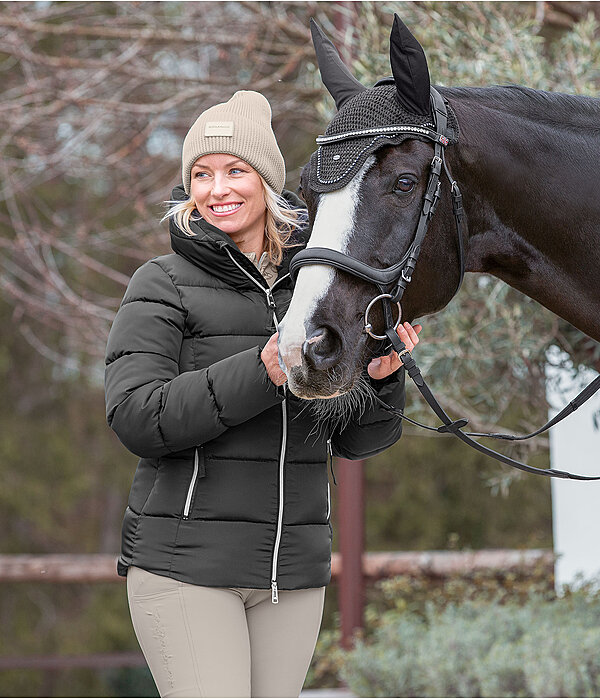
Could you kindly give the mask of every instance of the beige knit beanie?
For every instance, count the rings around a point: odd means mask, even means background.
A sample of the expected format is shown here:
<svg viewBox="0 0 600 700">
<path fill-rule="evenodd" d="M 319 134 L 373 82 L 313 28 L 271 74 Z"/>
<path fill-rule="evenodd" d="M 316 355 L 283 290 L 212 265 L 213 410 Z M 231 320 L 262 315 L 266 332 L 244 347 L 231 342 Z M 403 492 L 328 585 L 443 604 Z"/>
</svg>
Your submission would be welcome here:
<svg viewBox="0 0 600 700">
<path fill-rule="evenodd" d="M 271 124 L 271 108 L 267 99 L 259 92 L 242 90 L 237 92 L 226 102 L 215 105 L 204 111 L 197 119 L 188 132 L 184 140 L 182 156 L 182 174 L 185 193 L 190 194 L 191 170 L 194 163 L 200 156 L 215 153 L 226 153 L 239 157 L 254 168 L 278 194 L 282 193 L 286 176 L 284 159 L 278 146 Z"/>
</svg>

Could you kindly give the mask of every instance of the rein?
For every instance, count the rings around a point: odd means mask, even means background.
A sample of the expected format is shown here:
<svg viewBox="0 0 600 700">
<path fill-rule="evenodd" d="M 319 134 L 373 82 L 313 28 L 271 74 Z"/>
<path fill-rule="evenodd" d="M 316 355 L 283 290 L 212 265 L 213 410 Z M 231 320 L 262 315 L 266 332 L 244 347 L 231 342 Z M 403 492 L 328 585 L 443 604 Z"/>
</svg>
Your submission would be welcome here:
<svg viewBox="0 0 600 700">
<path fill-rule="evenodd" d="M 408 125 L 394 125 L 368 130 L 379 135 L 396 135 L 403 133 L 430 140 L 434 143 L 434 154 L 419 219 L 412 242 L 402 259 L 390 267 L 378 269 L 339 251 L 322 247 L 309 247 L 297 253 L 290 262 L 290 273 L 294 281 L 301 266 L 323 264 L 332 266 L 377 286 L 381 294 L 372 299 L 365 310 L 364 331 L 376 340 L 389 342 L 422 395 L 443 424 L 438 427 L 426 426 L 405 416 L 403 411 L 389 405 L 376 396 L 375 400 L 387 411 L 421 427 L 441 433 L 452 434 L 474 449 L 509 466 L 526 472 L 558 478 L 588 481 L 599 480 L 600 476 L 584 476 L 558 470 L 533 467 L 501 454 L 477 442 L 473 437 L 484 437 L 514 441 L 528 439 L 546 431 L 572 413 L 600 389 L 600 376 L 595 379 L 554 418 L 532 433 L 520 436 L 495 433 L 465 433 L 462 429 L 469 423 L 467 418 L 452 420 L 439 403 L 425 381 L 414 359 L 394 329 L 402 315 L 401 299 L 412 277 L 430 221 L 436 209 L 440 196 L 442 167 L 450 183 L 453 209 L 456 226 L 460 277 L 455 293 L 460 289 L 464 275 L 464 213 L 461 193 L 447 166 L 444 151 L 449 142 L 447 134 L 448 115 L 444 99 L 435 89 L 431 88 L 432 111 L 435 123 L 435 131 Z M 369 320 L 370 310 L 377 301 L 382 301 L 386 331 L 384 335 L 375 334 Z M 363 136 L 364 130 L 336 135 L 334 140 L 341 141 Z M 394 323 L 391 304 L 397 304 L 399 316 Z M 316 143 L 327 143 L 332 137 L 319 136 Z"/>
<path fill-rule="evenodd" d="M 443 409 L 426 383 L 414 359 L 393 328 L 387 328 L 386 334 L 399 356 L 404 367 L 424 398 L 443 424 L 434 430 L 438 432 L 453 434 L 471 447 L 511 467 L 530 473 L 558 478 L 588 481 L 599 480 L 600 476 L 589 476 L 573 474 L 565 471 L 533 467 L 501 454 L 477 442 L 470 436 L 484 437 L 508 440 L 525 440 L 544 432 L 571 414 L 600 389 L 600 376 L 596 377 L 587 387 L 556 416 L 539 429 L 527 435 L 519 436 L 495 433 L 466 433 L 461 430 L 468 424 L 468 419 L 464 418 L 453 421 Z M 396 415 L 406 419 L 402 411 L 390 406 L 376 396 L 375 398 L 383 408 Z"/>
</svg>

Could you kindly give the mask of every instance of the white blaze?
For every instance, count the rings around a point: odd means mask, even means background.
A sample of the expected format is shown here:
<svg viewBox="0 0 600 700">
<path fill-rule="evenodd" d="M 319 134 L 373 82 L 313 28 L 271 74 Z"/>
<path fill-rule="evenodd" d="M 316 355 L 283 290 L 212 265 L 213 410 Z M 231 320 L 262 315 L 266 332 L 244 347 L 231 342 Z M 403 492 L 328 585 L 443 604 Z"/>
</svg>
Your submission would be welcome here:
<svg viewBox="0 0 600 700">
<path fill-rule="evenodd" d="M 327 265 L 304 265 L 299 269 L 294 293 L 287 312 L 280 325 L 279 352 L 288 370 L 302 363 L 301 348 L 306 339 L 306 326 L 318 307 L 319 301 L 324 297 L 333 281 L 335 274 L 335 269 Z M 376 160 L 371 155 L 348 185 L 333 192 L 323 194 L 320 199 L 311 235 L 306 248 L 324 247 L 345 253 L 350 236 L 354 226 L 356 208 L 359 202 L 360 186 L 366 172 Z"/>
</svg>

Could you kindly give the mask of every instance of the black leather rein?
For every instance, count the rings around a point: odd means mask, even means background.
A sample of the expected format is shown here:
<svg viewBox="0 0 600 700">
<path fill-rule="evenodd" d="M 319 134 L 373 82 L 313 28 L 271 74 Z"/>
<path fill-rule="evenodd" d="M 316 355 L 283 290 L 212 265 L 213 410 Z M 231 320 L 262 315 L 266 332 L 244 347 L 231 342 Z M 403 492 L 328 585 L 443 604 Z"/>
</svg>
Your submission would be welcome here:
<svg viewBox="0 0 600 700">
<path fill-rule="evenodd" d="M 301 266 L 319 264 L 329 265 L 376 285 L 381 293 L 369 303 L 365 313 L 365 332 L 380 340 L 387 340 L 398 355 L 406 370 L 429 405 L 443 423 L 436 428 L 419 423 L 405 416 L 401 410 L 389 405 L 376 396 L 375 400 L 386 410 L 416 425 L 442 433 L 453 434 L 469 446 L 511 467 L 527 472 L 552 477 L 587 481 L 598 480 L 600 476 L 586 476 L 553 469 L 544 469 L 527 465 L 495 451 L 474 440 L 472 436 L 508 440 L 524 440 L 544 432 L 572 413 L 600 389 L 600 376 L 595 379 L 553 419 L 531 434 L 521 436 L 492 433 L 466 433 L 462 430 L 469 421 L 464 418 L 453 421 L 443 409 L 426 383 L 415 361 L 395 330 L 399 317 L 394 323 L 391 304 L 398 304 L 400 316 L 401 312 L 400 302 L 407 286 L 410 282 L 430 220 L 434 213 L 440 196 L 442 167 L 450 181 L 454 215 L 457 229 L 457 239 L 460 274 L 457 292 L 461 285 L 464 274 L 463 229 L 464 216 L 461 193 L 446 164 L 444 150 L 449 141 L 446 134 L 448 116 L 444 99 L 435 89 L 431 87 L 432 110 L 436 127 L 435 132 L 397 124 L 398 131 L 431 140 L 434 144 L 434 154 L 419 220 L 413 240 L 402 260 L 387 268 L 378 269 L 336 250 L 320 247 L 308 247 L 295 255 L 290 263 L 290 274 L 295 278 Z M 374 334 L 367 317 L 372 306 L 378 300 L 382 301 L 386 328 L 384 336 Z M 337 140 L 353 138 L 354 134 L 340 135 Z M 386 133 L 394 130 L 392 126 L 386 128 Z"/>
</svg>

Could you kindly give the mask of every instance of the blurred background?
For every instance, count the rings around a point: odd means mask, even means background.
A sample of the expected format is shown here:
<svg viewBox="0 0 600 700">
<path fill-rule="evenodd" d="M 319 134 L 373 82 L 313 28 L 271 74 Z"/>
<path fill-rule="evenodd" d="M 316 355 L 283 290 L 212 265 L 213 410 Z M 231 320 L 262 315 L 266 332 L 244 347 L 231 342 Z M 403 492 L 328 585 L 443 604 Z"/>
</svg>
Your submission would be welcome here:
<svg viewBox="0 0 600 700">
<path fill-rule="evenodd" d="M 109 328 L 132 272 L 149 258 L 171 252 L 168 231 L 159 221 L 173 186 L 180 182 L 181 144 L 198 113 L 244 88 L 262 91 L 272 103 L 274 128 L 287 162 L 287 189 L 296 189 L 300 172 L 334 111 L 333 101 L 322 87 L 309 37 L 308 20 L 314 16 L 335 42 L 356 76 L 367 85 L 389 74 L 389 30 L 396 11 L 424 46 L 433 84 L 463 86 L 516 83 L 535 88 L 596 96 L 600 85 L 599 5 L 592 2 L 0 2 L 0 386 L 0 551 L 5 555 L 27 554 L 116 555 L 119 549 L 121 520 L 137 462 L 106 425 L 103 386 L 104 351 Z M 401 442 L 366 464 L 366 551 L 484 550 L 485 548 L 552 549 L 552 513 L 549 480 L 514 473 L 455 442 L 407 426 Z M 546 368 L 550 358 L 574 374 L 585 367 L 600 369 L 599 347 L 580 332 L 493 277 L 467 275 L 462 291 L 441 314 L 425 319 L 417 358 L 435 393 L 452 414 L 470 417 L 473 430 L 527 432 L 547 421 Z M 0 664 L 1 696 L 157 696 L 144 664 L 111 664 L 103 654 L 139 652 L 128 613 L 124 581 L 87 583 L 84 572 L 79 583 L 0 580 L 0 658 L 88 655 L 90 663 L 82 668 Z M 482 594 L 516 605 L 532 589 L 544 600 L 553 598 L 552 571 L 546 568 L 513 574 L 490 573 L 446 578 L 408 576 L 369 586 L 365 640 L 375 640 L 382 621 L 408 610 L 425 625 L 427 601 L 454 602 Z M 363 694 L 453 694 L 485 692 L 478 686 L 371 686 L 340 650 L 336 583 L 329 587 L 321 637 L 306 686 L 336 686 L 343 680 Z M 549 462 L 547 437 L 506 448 L 511 456 L 542 466 Z M 433 419 L 411 389 L 406 413 L 431 424 Z M 545 686 L 529 685 L 517 674 L 514 689 L 544 696 Z M 599 694 L 594 684 L 564 691 Z M 492 686 L 497 694 L 511 694 L 504 686 Z M 336 495 L 333 487 L 334 548 Z"/>
</svg>

